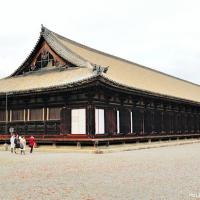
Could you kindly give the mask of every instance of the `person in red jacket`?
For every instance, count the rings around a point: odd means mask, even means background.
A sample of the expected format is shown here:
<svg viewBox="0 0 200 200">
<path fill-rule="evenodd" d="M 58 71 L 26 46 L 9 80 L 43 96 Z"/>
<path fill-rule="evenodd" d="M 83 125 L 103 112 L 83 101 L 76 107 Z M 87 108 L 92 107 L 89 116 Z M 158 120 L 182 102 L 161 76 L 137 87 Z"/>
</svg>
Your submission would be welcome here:
<svg viewBox="0 0 200 200">
<path fill-rule="evenodd" d="M 35 138 L 31 135 L 29 139 L 30 154 L 31 153 L 33 152 L 33 149 L 35 145 Z"/>
</svg>

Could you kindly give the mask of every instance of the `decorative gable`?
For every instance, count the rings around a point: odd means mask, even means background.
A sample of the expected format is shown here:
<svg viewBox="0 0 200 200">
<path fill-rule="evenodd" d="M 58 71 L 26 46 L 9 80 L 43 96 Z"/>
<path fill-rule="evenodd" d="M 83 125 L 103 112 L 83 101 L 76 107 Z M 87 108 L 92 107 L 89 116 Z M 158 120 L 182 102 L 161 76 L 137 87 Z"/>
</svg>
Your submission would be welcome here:
<svg viewBox="0 0 200 200">
<path fill-rule="evenodd" d="M 46 67 L 51 67 L 56 66 L 54 67 L 64 66 L 66 63 L 63 59 L 58 56 L 49 46 L 46 42 L 45 40 L 41 46 L 40 50 L 36 53 L 30 65 L 30 71 L 34 71 L 39 70 Z"/>
<path fill-rule="evenodd" d="M 15 76 L 22 75 L 26 73 L 28 73 L 41 70 L 41 69 L 57 67 L 62 67 L 66 68 L 71 67 L 75 67 L 75 65 L 66 60 L 65 60 L 58 55 L 49 45 L 43 37 L 41 36 L 38 42 L 28 58 L 27 59 L 11 76 Z"/>
</svg>

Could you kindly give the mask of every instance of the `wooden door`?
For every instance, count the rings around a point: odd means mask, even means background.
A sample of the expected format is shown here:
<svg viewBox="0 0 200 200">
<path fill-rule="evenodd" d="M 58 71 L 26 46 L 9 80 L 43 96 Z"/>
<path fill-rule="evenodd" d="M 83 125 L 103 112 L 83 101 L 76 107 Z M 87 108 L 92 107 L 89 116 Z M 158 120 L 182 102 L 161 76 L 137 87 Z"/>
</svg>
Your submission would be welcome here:
<svg viewBox="0 0 200 200">
<path fill-rule="evenodd" d="M 67 108 L 62 108 L 61 111 L 61 119 L 60 132 L 63 134 L 70 134 L 71 132 L 71 109 Z"/>
<path fill-rule="evenodd" d="M 105 109 L 105 132 L 108 133 L 113 134 L 117 133 L 117 111 L 113 108 L 109 108 Z"/>
<path fill-rule="evenodd" d="M 120 129 L 120 133 L 126 134 L 131 132 L 131 126 L 130 111 L 127 109 L 120 109 L 119 111 L 119 115 Z"/>
</svg>

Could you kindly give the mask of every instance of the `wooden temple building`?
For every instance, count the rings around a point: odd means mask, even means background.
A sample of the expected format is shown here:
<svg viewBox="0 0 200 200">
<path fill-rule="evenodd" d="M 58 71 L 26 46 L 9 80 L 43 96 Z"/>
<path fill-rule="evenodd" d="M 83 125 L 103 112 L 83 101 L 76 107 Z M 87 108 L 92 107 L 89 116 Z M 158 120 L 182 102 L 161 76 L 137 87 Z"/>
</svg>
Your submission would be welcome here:
<svg viewBox="0 0 200 200">
<path fill-rule="evenodd" d="M 11 75 L 0 80 L 0 140 L 3 141 L 8 139 L 10 135 L 9 130 L 11 126 L 20 134 L 25 136 L 34 135 L 39 143 L 48 143 L 87 142 L 89 143 L 98 141 L 107 142 L 128 141 L 185 137 L 199 137 L 200 133 L 200 86 L 196 84 L 171 76 L 126 60 L 91 48 L 66 38 L 42 26 L 40 37 L 32 51 L 21 66 Z"/>
</svg>

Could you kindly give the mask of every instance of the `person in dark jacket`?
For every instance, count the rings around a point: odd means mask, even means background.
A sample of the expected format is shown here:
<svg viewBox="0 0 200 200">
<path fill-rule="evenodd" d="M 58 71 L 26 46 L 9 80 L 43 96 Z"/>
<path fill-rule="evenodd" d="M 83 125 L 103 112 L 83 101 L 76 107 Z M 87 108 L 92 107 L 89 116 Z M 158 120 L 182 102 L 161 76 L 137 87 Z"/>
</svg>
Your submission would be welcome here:
<svg viewBox="0 0 200 200">
<path fill-rule="evenodd" d="M 32 136 L 30 136 L 29 141 L 30 153 L 34 152 L 33 151 L 33 149 L 36 143 L 35 142 L 35 138 Z"/>
<path fill-rule="evenodd" d="M 18 135 L 17 134 L 14 141 L 15 147 L 14 152 L 17 153 L 17 149 L 21 148 L 20 147 L 20 140 Z"/>
</svg>

